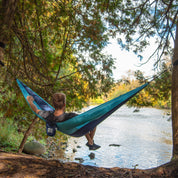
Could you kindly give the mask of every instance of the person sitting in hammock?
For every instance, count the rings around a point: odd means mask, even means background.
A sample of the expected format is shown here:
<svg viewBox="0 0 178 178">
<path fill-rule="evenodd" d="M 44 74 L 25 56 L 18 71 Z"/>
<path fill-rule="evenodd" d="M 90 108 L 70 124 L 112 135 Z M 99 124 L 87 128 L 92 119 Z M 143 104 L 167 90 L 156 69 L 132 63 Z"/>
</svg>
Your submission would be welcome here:
<svg viewBox="0 0 178 178">
<path fill-rule="evenodd" d="M 66 98 L 65 94 L 61 93 L 55 93 L 52 98 L 52 102 L 55 109 L 54 113 L 52 114 L 52 112 L 50 111 L 39 110 L 35 105 L 34 102 L 33 104 L 34 98 L 31 96 L 27 96 L 27 99 L 33 111 L 42 117 L 46 120 L 46 119 L 51 113 L 52 115 L 52 117 L 50 117 L 51 121 L 60 122 L 62 122 L 71 118 L 77 116 L 77 114 L 72 112 L 68 113 L 65 112 L 66 104 Z M 95 150 L 99 148 L 100 148 L 100 146 L 95 144 L 93 139 L 96 131 L 96 126 L 95 128 L 85 135 L 88 142 L 86 144 L 89 148 L 91 150 Z"/>
</svg>

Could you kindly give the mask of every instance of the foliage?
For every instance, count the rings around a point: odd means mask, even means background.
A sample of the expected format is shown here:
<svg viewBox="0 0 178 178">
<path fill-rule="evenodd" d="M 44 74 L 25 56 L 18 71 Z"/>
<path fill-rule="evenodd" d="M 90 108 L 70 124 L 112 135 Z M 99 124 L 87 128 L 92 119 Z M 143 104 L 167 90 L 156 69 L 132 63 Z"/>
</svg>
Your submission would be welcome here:
<svg viewBox="0 0 178 178">
<path fill-rule="evenodd" d="M 169 66 L 171 62 L 165 62 L 167 63 L 162 63 L 161 70 L 157 75 L 153 76 L 152 80 L 148 86 L 143 90 L 141 91 L 127 102 L 127 105 L 131 107 L 143 107 L 147 106 L 148 107 L 167 108 L 171 109 L 171 78 L 172 80 L 171 70 Z M 123 79 L 118 82 L 115 87 L 113 87 L 109 94 L 109 98 L 111 99 L 123 94 L 129 91 L 138 87 L 142 84 L 146 82 L 147 80 L 141 71 L 136 71 L 135 74 L 136 79 L 132 79 L 132 80 L 128 78 Z"/>
<path fill-rule="evenodd" d="M 18 78 L 24 81 L 29 86 L 49 102 L 52 94 L 57 91 L 64 92 L 66 93 L 68 102 L 68 109 L 77 110 L 83 107 L 83 104 L 87 102 L 90 97 L 95 97 L 103 93 L 108 91 L 113 82 L 111 77 L 113 65 L 113 57 L 102 54 L 102 49 L 106 46 L 108 37 L 105 33 L 106 29 L 105 25 L 102 21 L 102 10 L 94 12 L 95 8 L 91 2 L 82 3 L 79 1 L 47 1 L 43 0 L 37 1 L 28 1 L 20 0 L 18 3 L 13 24 L 11 28 L 9 41 L 5 52 L 6 58 L 5 64 L 7 69 L 5 71 L 1 70 L 3 85 L 3 91 L 12 91 L 16 98 L 12 100 L 9 98 L 9 94 L 3 99 L 5 103 L 11 103 L 12 106 L 17 106 L 15 99 L 21 102 L 20 106 L 18 105 L 19 110 L 23 112 L 24 101 L 21 97 L 14 78 Z M 100 8 L 101 2 L 96 2 Z M 7 109 L 6 105 L 4 110 L 2 107 L 3 112 Z M 11 113 L 14 113 L 11 107 Z"/>
<path fill-rule="evenodd" d="M 171 77 L 172 79 L 170 67 L 164 63 L 162 65 L 162 70 L 158 74 L 153 77 L 154 80 L 142 91 L 134 97 L 129 100 L 127 104 L 129 105 L 127 106 L 141 107 L 148 106 L 160 108 L 171 108 Z M 137 82 L 137 86 L 138 86 L 146 80 L 144 77 L 142 72 L 138 71 L 134 73 L 135 74 L 139 82 Z M 131 82 L 132 87 L 133 86 L 133 82 Z"/>
<path fill-rule="evenodd" d="M 9 150 L 17 150 L 22 138 L 23 138 L 23 134 L 18 132 L 18 128 L 16 124 L 12 120 L 8 119 L 4 120 L 6 119 L 1 118 L 0 123 L 0 132 L 1 130 L 0 137 L 0 147 L 7 151 L 7 150 L 11 149 Z"/>
<path fill-rule="evenodd" d="M 104 103 L 104 99 L 101 97 L 99 97 L 95 99 L 91 99 L 90 101 L 90 105 L 94 105 L 92 104 L 96 105 L 99 105 L 103 103 Z"/>
<path fill-rule="evenodd" d="M 157 48 L 155 50 L 153 54 L 150 54 L 150 59 L 155 56 L 156 65 L 161 60 L 162 56 L 170 54 L 172 56 L 171 39 L 174 41 L 175 39 L 174 37 L 176 29 L 177 17 L 178 14 L 177 9 L 178 5 L 176 0 L 166 1 L 161 0 L 145 1 L 140 0 L 136 1 L 125 0 L 121 3 L 117 18 L 111 21 L 114 27 L 113 33 L 119 33 L 125 36 L 122 38 L 118 38 L 118 43 L 124 48 L 128 50 L 132 50 L 141 59 L 143 58 L 141 54 L 145 47 L 149 45 L 149 41 L 150 37 L 154 37 L 157 44 Z"/>
<path fill-rule="evenodd" d="M 101 10 L 94 12 L 95 8 L 91 2 L 82 3 L 79 1 L 54 1 L 37 0 L 29 1 L 19 0 L 17 6 L 11 27 L 8 33 L 8 42 L 5 51 L 5 60 L 4 58 L 5 67 L 0 70 L 1 80 L 0 78 L 1 87 L 0 92 L 1 96 L 0 100 L 2 104 L 0 111 L 5 117 L 9 117 L 16 121 L 22 133 L 27 128 L 30 122 L 30 118 L 34 117 L 27 105 L 16 84 L 15 78 L 20 79 L 46 100 L 50 103 L 51 95 L 56 92 L 64 92 L 67 97 L 67 110 L 78 110 L 83 107 L 90 97 L 96 97 L 108 91 L 113 82 L 111 75 L 114 67 L 113 57 L 102 54 L 102 49 L 106 46 L 108 37 L 105 33 L 106 29 L 105 24 L 101 21 L 102 17 Z M 34 131 L 34 135 L 39 137 L 44 135 L 44 123 L 39 122 L 35 128 L 41 128 Z M 1 13 L 0 22 L 4 18 Z M 98 8 L 101 4 L 98 1 Z"/>
<path fill-rule="evenodd" d="M 62 88 L 63 90 L 67 90 L 68 86 L 57 84 L 62 76 L 64 84 L 69 82 L 64 78 L 74 72 L 78 72 L 87 84 L 89 89 L 93 89 L 96 84 L 99 80 L 103 80 L 109 78 L 108 82 L 112 80 L 108 77 L 112 72 L 113 60 L 110 56 L 106 56 L 101 53 L 102 50 L 106 44 L 107 36 L 104 35 L 105 28 L 103 23 L 101 21 L 101 15 L 92 14 L 93 7 L 91 10 L 91 15 L 86 15 L 84 5 L 76 1 L 46 1 L 42 0 L 38 1 L 34 1 L 19 1 L 14 23 L 12 27 L 13 31 L 8 50 L 6 54 L 9 60 L 8 71 L 14 76 L 24 80 L 29 80 L 40 87 L 39 88 L 44 90 L 44 87 L 49 87 L 45 91 L 48 95 L 49 93 L 48 89 L 52 87 Z M 98 89 L 90 95 L 96 94 L 97 90 Z M 100 84 L 105 86 L 102 81 Z M 18 45 L 18 49 L 14 47 Z M 90 94 L 90 90 L 86 93 Z M 100 70 L 96 67 L 99 66 Z M 106 87 L 103 87 L 106 91 Z"/>
<path fill-rule="evenodd" d="M 170 62 L 166 63 L 162 63 L 161 70 L 158 74 L 153 77 L 154 80 L 150 83 L 148 87 L 146 87 L 144 91 L 140 92 L 140 94 L 132 98 L 128 103 L 130 105 L 138 107 L 139 106 L 149 106 L 163 108 L 171 108 L 171 85 L 172 83 L 171 78 L 172 80 L 171 70 L 169 67 Z M 140 72 L 136 72 L 137 80 L 138 78 L 140 82 L 142 82 L 146 79 L 142 76 L 144 75 Z"/>
</svg>

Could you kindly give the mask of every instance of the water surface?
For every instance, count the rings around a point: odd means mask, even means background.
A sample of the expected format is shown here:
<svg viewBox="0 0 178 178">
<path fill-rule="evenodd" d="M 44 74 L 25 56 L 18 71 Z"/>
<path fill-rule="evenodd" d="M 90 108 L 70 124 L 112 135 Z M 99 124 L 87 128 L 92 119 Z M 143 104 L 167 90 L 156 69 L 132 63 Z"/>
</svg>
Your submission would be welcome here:
<svg viewBox="0 0 178 178">
<path fill-rule="evenodd" d="M 129 168 L 133 168 L 146 169 L 159 166 L 160 165 L 170 161 L 172 153 L 172 123 L 168 120 L 170 116 L 165 115 L 165 111 L 157 109 L 151 108 L 141 108 L 139 112 L 133 112 L 135 108 L 130 108 L 123 106 L 114 113 L 97 127 L 97 129 L 94 140 L 96 144 L 100 144 L 101 148 L 95 151 L 90 151 L 86 145 L 86 138 L 84 137 L 77 138 L 71 137 L 68 142 L 68 146 L 65 152 L 65 160 L 75 162 L 79 162 L 78 157 L 81 160 L 82 164 L 109 168 L 114 167 Z M 94 153 L 96 158 L 92 159 L 89 158 L 90 153 Z M 121 145 L 119 146 L 108 146 L 111 144 Z"/>
</svg>

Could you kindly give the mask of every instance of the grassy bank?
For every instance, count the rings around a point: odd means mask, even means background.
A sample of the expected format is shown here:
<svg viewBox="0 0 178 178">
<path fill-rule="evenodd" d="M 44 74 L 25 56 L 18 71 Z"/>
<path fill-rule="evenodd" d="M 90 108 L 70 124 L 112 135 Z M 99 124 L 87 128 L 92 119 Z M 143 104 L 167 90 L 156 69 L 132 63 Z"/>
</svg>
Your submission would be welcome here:
<svg viewBox="0 0 178 178">
<path fill-rule="evenodd" d="M 18 149 L 19 145 L 20 144 L 23 137 L 23 134 L 19 132 L 18 133 L 18 128 L 16 124 L 16 122 L 15 124 L 12 120 L 8 119 L 2 118 L 0 120 L 0 146 L 1 150 L 6 151 L 14 151 Z"/>
</svg>

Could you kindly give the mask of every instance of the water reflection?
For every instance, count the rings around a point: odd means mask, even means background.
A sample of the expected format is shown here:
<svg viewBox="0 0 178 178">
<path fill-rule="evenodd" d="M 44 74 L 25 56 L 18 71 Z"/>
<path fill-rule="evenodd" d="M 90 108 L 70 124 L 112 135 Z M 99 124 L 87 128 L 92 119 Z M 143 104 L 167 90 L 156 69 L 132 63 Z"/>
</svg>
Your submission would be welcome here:
<svg viewBox="0 0 178 178">
<path fill-rule="evenodd" d="M 150 108 L 143 108 L 138 112 L 134 112 L 133 113 L 134 109 L 123 106 L 97 127 L 95 138 L 95 143 L 101 145 L 101 148 L 95 151 L 89 151 L 85 144 L 87 143 L 85 137 L 77 138 L 72 137 L 69 139 L 68 146 L 65 152 L 65 161 L 72 161 L 79 162 L 78 158 L 82 158 L 82 164 L 103 167 L 117 167 L 132 168 L 136 167 L 141 169 L 145 169 L 149 168 L 156 167 L 167 162 L 171 159 L 172 149 L 172 136 L 171 121 L 167 121 L 170 116 L 163 115 L 164 111 L 156 109 Z M 89 155 L 91 152 L 95 154 L 95 159 L 90 159 Z M 116 144 L 122 146 L 108 146 L 111 144 Z"/>
</svg>

